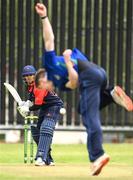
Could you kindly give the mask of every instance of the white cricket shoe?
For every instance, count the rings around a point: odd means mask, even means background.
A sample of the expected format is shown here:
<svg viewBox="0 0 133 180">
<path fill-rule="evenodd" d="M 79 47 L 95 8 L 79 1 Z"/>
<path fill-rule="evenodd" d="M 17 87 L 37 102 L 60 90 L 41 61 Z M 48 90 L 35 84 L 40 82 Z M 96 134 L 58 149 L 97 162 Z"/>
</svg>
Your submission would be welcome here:
<svg viewBox="0 0 133 180">
<path fill-rule="evenodd" d="M 35 163 L 35 166 L 45 166 L 46 165 L 44 161 L 43 161 L 41 157 L 38 157 Z"/>
<path fill-rule="evenodd" d="M 48 166 L 55 166 L 55 163 L 52 161 L 51 161 Z"/>
<path fill-rule="evenodd" d="M 104 154 L 95 161 L 93 163 L 91 169 L 92 167 L 91 174 L 92 176 L 96 176 L 99 175 L 103 167 L 107 164 L 110 159 L 109 155 L 105 154 Z"/>
</svg>

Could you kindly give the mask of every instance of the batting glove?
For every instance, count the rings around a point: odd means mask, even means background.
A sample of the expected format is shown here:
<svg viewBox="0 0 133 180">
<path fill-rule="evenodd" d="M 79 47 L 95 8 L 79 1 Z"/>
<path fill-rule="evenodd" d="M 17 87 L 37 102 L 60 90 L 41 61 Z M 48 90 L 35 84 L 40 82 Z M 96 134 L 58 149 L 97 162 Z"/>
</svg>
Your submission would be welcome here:
<svg viewBox="0 0 133 180">
<path fill-rule="evenodd" d="M 17 104 L 20 106 L 22 106 L 27 102 L 25 101 L 21 101 Z"/>
<path fill-rule="evenodd" d="M 19 106 L 25 106 L 29 107 L 33 106 L 33 103 L 29 100 L 25 101 L 21 101 L 19 102 Z"/>
<path fill-rule="evenodd" d="M 30 111 L 29 112 L 29 107 L 27 106 L 18 106 L 18 108 L 17 108 L 20 114 L 24 117 L 28 116 L 28 115 Z"/>
<path fill-rule="evenodd" d="M 25 106 L 29 107 L 33 106 L 33 102 L 32 102 L 29 100 L 27 100 L 24 105 Z"/>
</svg>

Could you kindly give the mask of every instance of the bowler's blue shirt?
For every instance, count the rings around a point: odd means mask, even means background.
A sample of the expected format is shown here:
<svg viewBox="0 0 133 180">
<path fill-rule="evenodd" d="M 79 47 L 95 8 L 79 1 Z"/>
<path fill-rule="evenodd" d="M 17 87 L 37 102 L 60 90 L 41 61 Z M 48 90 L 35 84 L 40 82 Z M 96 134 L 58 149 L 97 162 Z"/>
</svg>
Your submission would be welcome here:
<svg viewBox="0 0 133 180">
<path fill-rule="evenodd" d="M 52 81 L 53 82 L 55 87 L 59 88 L 61 90 L 70 90 L 70 89 L 65 87 L 65 84 L 69 81 L 68 78 L 68 73 L 67 68 L 65 63 L 64 58 L 63 56 L 57 56 L 55 51 L 45 51 L 43 54 L 43 59 L 42 57 L 43 62 L 43 66 L 46 70 L 48 74 L 48 79 Z M 71 60 L 72 60 L 74 64 L 73 68 L 78 72 L 78 64 L 77 59 L 88 61 L 87 57 L 79 50 L 76 48 L 75 47 L 72 51 Z"/>
</svg>

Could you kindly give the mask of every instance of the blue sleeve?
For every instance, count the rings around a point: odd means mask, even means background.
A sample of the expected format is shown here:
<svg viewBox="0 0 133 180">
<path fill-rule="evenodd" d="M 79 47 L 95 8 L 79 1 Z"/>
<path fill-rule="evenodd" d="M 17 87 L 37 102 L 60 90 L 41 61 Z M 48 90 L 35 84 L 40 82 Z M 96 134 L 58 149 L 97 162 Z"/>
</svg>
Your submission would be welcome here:
<svg viewBox="0 0 133 180">
<path fill-rule="evenodd" d="M 87 60 L 88 61 L 89 60 L 87 56 L 82 52 L 78 49 L 76 48 L 75 47 L 72 51 L 72 56 L 71 54 L 72 58 L 76 59 L 85 60 L 86 61 Z"/>
<path fill-rule="evenodd" d="M 42 58 L 42 61 L 43 67 L 47 68 L 45 67 L 52 69 L 53 69 L 53 67 L 56 63 L 57 59 L 56 56 L 56 52 L 54 51 L 44 51 Z"/>
</svg>

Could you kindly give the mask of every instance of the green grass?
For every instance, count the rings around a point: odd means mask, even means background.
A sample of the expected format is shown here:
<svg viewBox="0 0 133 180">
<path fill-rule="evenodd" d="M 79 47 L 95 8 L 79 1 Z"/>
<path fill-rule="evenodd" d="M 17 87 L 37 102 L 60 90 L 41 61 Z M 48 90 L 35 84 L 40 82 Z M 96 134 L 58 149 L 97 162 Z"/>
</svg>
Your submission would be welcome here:
<svg viewBox="0 0 133 180">
<path fill-rule="evenodd" d="M 41 179 L 49 180 L 56 179 L 60 180 L 73 179 L 78 180 L 87 179 L 94 179 L 98 178 L 100 180 L 105 180 L 103 179 L 112 180 L 133 180 L 133 144 L 105 144 L 104 147 L 107 153 L 111 156 L 111 160 L 107 167 L 104 168 L 102 173 L 97 177 L 91 177 L 89 174 L 89 168 L 90 164 L 89 164 L 87 151 L 85 145 L 53 145 L 52 149 L 54 149 L 52 153 L 55 161 L 56 161 L 56 167 L 35 167 L 33 163 L 33 165 L 23 163 L 23 144 L 10 144 L 0 143 L 0 180 L 12 180 L 10 179 L 16 180 L 20 179 L 21 180 L 37 180 L 35 179 L 43 180 Z"/>
</svg>

